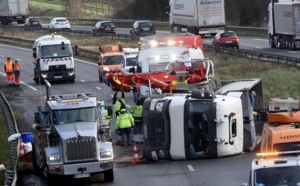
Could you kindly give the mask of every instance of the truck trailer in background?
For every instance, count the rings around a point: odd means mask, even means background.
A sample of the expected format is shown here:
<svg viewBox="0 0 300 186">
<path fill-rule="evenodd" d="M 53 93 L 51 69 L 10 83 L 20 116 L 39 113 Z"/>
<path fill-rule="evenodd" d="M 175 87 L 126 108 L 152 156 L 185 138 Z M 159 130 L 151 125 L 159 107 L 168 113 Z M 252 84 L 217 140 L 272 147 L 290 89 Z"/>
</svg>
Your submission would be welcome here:
<svg viewBox="0 0 300 186">
<path fill-rule="evenodd" d="M 292 0 L 271 0 L 269 4 L 267 13 L 266 20 L 268 24 L 268 29 L 269 43 L 271 48 L 287 48 L 290 50 L 294 50 L 300 47 L 300 10 L 299 12 L 300 6 L 300 1 L 296 2 Z"/>
<path fill-rule="evenodd" d="M 0 0 L 0 20 L 2 25 L 8 25 L 9 23 L 16 22 L 19 24 L 21 24 L 25 23 L 26 18 L 29 16 L 29 5 L 28 0 Z"/>
<path fill-rule="evenodd" d="M 181 28 L 186 28 L 190 33 L 200 35 L 202 36 L 207 35 L 214 36 L 217 32 L 225 29 L 225 15 L 224 0 L 170 0 L 169 5 L 170 3 L 170 12 L 169 17 L 171 33 L 175 31 L 175 27 L 177 28 L 177 32 L 181 32 Z"/>
</svg>

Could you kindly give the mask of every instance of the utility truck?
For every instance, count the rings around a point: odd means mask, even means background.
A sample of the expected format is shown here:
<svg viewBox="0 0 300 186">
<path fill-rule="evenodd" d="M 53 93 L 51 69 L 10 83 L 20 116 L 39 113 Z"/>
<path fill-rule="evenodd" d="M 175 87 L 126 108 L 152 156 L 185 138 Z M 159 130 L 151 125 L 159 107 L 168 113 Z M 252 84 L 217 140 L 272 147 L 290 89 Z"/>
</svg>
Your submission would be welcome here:
<svg viewBox="0 0 300 186">
<path fill-rule="evenodd" d="M 247 183 L 243 183 L 242 186 L 296 186 L 300 185 L 300 178 L 299 174 L 300 168 L 299 164 L 300 156 L 299 157 L 300 151 L 286 151 L 282 152 L 274 152 L 258 153 L 257 155 L 258 157 L 252 161 L 249 179 L 248 185 Z"/>
<path fill-rule="evenodd" d="M 178 160 L 208 158 L 215 158 L 233 155 L 240 154 L 245 150 L 253 151 L 259 142 L 257 135 L 255 123 L 253 115 L 253 111 L 259 108 L 263 108 L 262 83 L 260 79 L 244 79 L 246 80 L 224 81 L 222 87 L 214 92 L 211 83 L 206 84 L 202 89 L 194 90 L 190 93 L 175 94 L 166 94 L 158 96 L 149 97 L 144 100 L 143 107 L 144 143 L 144 155 L 145 159 L 150 161 L 167 160 Z"/>
<path fill-rule="evenodd" d="M 269 44 L 271 48 L 287 48 L 290 50 L 294 50 L 300 47 L 300 24 L 299 26 L 300 18 L 299 13 L 300 5 L 300 1 L 288 0 L 271 0 L 268 6 L 268 9 L 266 17 L 266 21 L 268 24 L 268 30 Z"/>
<path fill-rule="evenodd" d="M 123 48 L 123 51 L 125 55 L 125 61 L 123 65 L 122 63 L 122 71 L 126 74 L 135 72 L 137 69 L 137 57 L 139 53 L 139 48 L 132 48 L 126 47 L 128 48 Z"/>
<path fill-rule="evenodd" d="M 186 28 L 190 33 L 198 35 L 205 36 L 203 35 L 215 36 L 217 32 L 225 29 L 225 15 L 224 0 L 170 0 L 169 2 L 170 8 L 169 19 L 171 32 L 175 32 L 175 27 L 177 28 L 176 32 L 181 32 L 182 28 Z"/>
<path fill-rule="evenodd" d="M 285 99 L 271 98 L 269 102 L 269 109 L 267 113 L 267 122 L 264 126 L 262 135 L 261 150 L 263 152 L 272 152 L 289 151 L 300 150 L 300 117 L 299 104 L 299 100 L 295 100 L 291 98 Z"/>
<path fill-rule="evenodd" d="M 73 56 L 72 48 L 70 40 L 60 35 L 56 35 L 54 33 L 50 35 L 46 35 L 36 39 L 32 47 L 33 53 L 33 58 L 36 60 L 33 62 L 34 66 L 34 76 L 33 80 L 37 83 L 41 82 L 45 79 L 48 81 L 69 81 L 73 83 L 75 82 L 75 66 Z"/>
<path fill-rule="evenodd" d="M 19 24 L 23 24 L 29 15 L 29 1 L 27 0 L 0 0 L 0 20 L 2 25 L 8 25 L 9 23 L 16 22 Z"/>
<path fill-rule="evenodd" d="M 112 144 L 109 140 L 109 125 L 105 120 L 104 102 L 98 102 L 94 94 L 86 93 L 78 93 L 58 95 L 51 95 L 50 90 L 51 86 L 49 82 L 45 80 L 45 84 L 47 91 L 46 105 L 38 107 L 38 112 L 35 113 L 35 124 L 32 125 L 33 133 L 33 148 L 32 152 L 33 166 L 35 170 L 40 170 L 47 179 L 53 175 L 70 175 L 76 178 L 92 177 L 104 172 L 104 180 L 110 182 L 114 180 L 114 156 Z"/>
<path fill-rule="evenodd" d="M 99 46 L 99 54 L 98 69 L 99 81 L 103 81 L 105 77 L 105 74 L 109 72 L 121 72 L 122 70 L 122 66 L 125 62 L 125 55 L 123 51 L 123 48 L 120 42 L 118 45 L 119 46 L 111 46 L 103 47 L 100 43 Z"/>
</svg>

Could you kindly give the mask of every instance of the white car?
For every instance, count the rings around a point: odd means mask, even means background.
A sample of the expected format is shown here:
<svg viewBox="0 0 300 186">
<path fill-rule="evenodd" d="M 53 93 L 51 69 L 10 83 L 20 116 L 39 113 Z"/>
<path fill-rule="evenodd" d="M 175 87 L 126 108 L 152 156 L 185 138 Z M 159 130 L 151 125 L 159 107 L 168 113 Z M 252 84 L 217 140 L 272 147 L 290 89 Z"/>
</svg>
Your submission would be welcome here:
<svg viewBox="0 0 300 186">
<path fill-rule="evenodd" d="M 70 29 L 70 24 L 68 20 L 66 18 L 62 17 L 55 17 L 57 18 L 53 18 L 48 25 L 48 28 L 57 29 Z"/>
</svg>

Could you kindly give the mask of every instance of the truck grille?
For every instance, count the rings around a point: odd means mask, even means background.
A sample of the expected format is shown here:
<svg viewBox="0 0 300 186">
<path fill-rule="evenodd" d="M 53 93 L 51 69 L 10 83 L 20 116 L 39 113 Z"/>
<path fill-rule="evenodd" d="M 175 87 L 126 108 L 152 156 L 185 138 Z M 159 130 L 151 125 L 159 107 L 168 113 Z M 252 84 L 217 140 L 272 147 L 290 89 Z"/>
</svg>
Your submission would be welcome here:
<svg viewBox="0 0 300 186">
<path fill-rule="evenodd" d="M 55 71 L 62 70 L 62 71 L 67 69 L 66 66 L 67 65 L 50 65 L 49 67 L 49 71 Z"/>
<path fill-rule="evenodd" d="M 150 116 L 149 114 L 148 120 L 147 133 L 149 145 L 153 148 L 156 148 L 162 145 L 164 141 L 164 131 L 163 120 L 161 114 L 151 114 Z"/>
<path fill-rule="evenodd" d="M 71 138 L 66 140 L 65 161 L 67 163 L 77 162 L 80 161 L 92 161 L 97 159 L 96 141 L 95 137 L 82 137 L 81 139 L 77 139 L 75 136 L 75 138 Z"/>
</svg>

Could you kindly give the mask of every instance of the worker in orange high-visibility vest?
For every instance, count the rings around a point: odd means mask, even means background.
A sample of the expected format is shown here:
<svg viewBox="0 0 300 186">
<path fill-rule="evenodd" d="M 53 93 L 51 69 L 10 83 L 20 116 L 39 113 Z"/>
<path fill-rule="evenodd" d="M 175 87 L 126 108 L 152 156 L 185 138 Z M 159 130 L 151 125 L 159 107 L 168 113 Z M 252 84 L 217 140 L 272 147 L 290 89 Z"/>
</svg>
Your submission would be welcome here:
<svg viewBox="0 0 300 186">
<path fill-rule="evenodd" d="M 4 69 L 6 73 L 7 76 L 7 80 L 9 84 L 9 86 L 13 86 L 15 82 L 14 79 L 14 64 L 10 59 L 8 56 L 7 60 L 4 65 Z"/>
<path fill-rule="evenodd" d="M 20 60 L 18 59 L 15 60 L 14 69 L 15 82 L 15 86 L 20 86 Z"/>
</svg>

